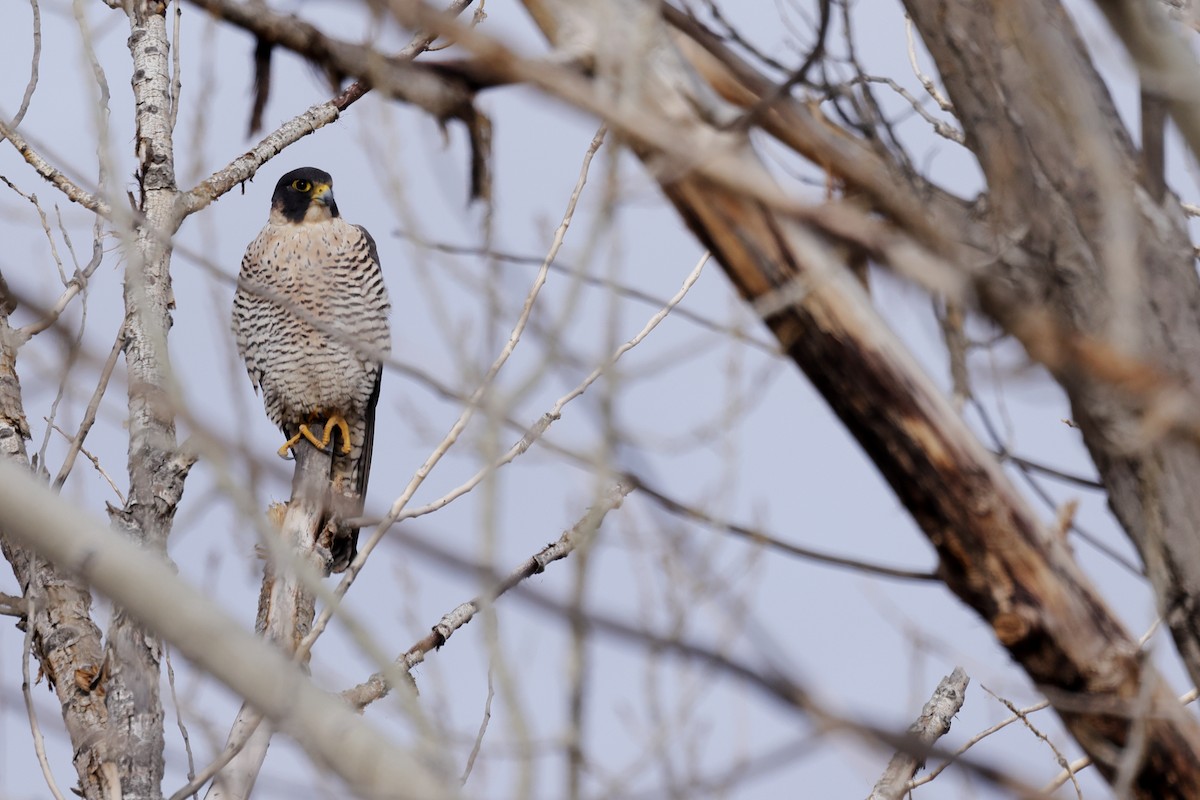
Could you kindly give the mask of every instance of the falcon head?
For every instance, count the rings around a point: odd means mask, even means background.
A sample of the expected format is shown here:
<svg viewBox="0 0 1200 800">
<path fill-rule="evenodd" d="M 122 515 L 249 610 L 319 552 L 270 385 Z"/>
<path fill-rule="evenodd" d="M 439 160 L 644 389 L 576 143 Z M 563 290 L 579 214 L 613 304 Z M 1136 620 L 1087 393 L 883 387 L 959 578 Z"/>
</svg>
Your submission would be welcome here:
<svg viewBox="0 0 1200 800">
<path fill-rule="evenodd" d="M 340 216 L 332 190 L 332 178 L 328 172 L 312 167 L 303 167 L 286 173 L 279 179 L 272 197 L 272 217 L 278 216 L 292 224 L 322 222 Z"/>
</svg>

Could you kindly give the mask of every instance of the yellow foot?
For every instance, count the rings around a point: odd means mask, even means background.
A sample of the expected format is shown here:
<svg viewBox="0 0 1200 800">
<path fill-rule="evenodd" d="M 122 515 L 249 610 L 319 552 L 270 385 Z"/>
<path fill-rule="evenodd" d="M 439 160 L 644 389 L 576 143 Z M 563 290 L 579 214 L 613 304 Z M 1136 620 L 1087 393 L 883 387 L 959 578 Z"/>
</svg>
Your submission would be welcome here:
<svg viewBox="0 0 1200 800">
<path fill-rule="evenodd" d="M 289 450 L 303 438 L 308 440 L 313 446 L 322 451 L 329 447 L 334 428 L 340 431 L 342 443 L 341 450 L 344 455 L 350 453 L 352 448 L 348 423 L 342 414 L 334 412 L 325 422 L 322 439 L 317 438 L 306 424 L 302 424 L 298 427 L 299 432 L 284 443 L 277 453 L 281 456 L 286 458 Z"/>
<path fill-rule="evenodd" d="M 277 451 L 278 456 L 285 459 L 290 459 L 289 451 L 302 438 L 301 434 L 297 434 L 286 441 Z"/>
</svg>

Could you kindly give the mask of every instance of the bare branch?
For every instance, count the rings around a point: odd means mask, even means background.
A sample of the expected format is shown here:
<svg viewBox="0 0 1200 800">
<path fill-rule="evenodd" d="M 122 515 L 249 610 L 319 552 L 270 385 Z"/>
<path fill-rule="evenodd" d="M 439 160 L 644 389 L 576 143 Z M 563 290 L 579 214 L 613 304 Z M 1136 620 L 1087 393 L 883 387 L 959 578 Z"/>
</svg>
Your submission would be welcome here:
<svg viewBox="0 0 1200 800">
<path fill-rule="evenodd" d="M 32 656 L 33 626 L 28 626 L 25 631 L 24 644 L 22 655 L 22 692 L 33 741 L 35 754 L 48 788 L 56 800 L 65 800 L 54 779 L 53 772 L 46 755 L 43 738 L 32 698 L 29 662 Z M 36 608 L 31 596 L 28 605 L 31 614 L 36 615 Z"/>
<path fill-rule="evenodd" d="M 10 463 L 0 461 L 0 523 L 14 542 L 86 579 L 156 635 L 175 645 L 187 658 L 260 709 L 273 724 L 292 737 L 317 761 L 343 778 L 351 790 L 364 797 L 387 796 L 401 785 L 414 796 L 433 799 L 454 796 L 444 780 L 431 774 L 425 766 L 351 711 L 344 702 L 315 687 L 297 666 L 275 648 L 241 629 L 237 621 L 198 590 L 183 581 L 159 558 L 69 506 Z"/>
<path fill-rule="evenodd" d="M 431 629 L 431 633 L 409 648 L 395 663 L 407 673 L 423 661 L 428 653 L 443 646 L 456 631 L 471 621 L 480 610 L 492 604 L 501 596 L 531 576 L 542 573 L 549 564 L 565 558 L 573 552 L 581 541 L 597 531 L 609 512 L 621 506 L 633 486 L 619 482 L 606 492 L 584 515 L 575 525 L 562 533 L 558 540 L 539 551 L 485 593 L 457 607 L 446 615 Z M 361 710 L 371 703 L 387 695 L 390 689 L 383 673 L 375 673 L 362 683 L 342 692 L 342 697 L 354 708 Z"/>
<path fill-rule="evenodd" d="M 868 800 L 900 800 L 909 790 L 908 783 L 925 761 L 925 755 L 934 743 L 949 731 L 954 717 L 962 707 L 969 678 L 961 667 L 956 667 L 951 674 L 942 679 L 916 721 L 907 730 L 913 746 L 894 755 L 872 792 Z"/>
<path fill-rule="evenodd" d="M 8 140 L 34 169 L 45 179 L 61 191 L 72 201 L 105 217 L 111 216 L 111 209 L 106 203 L 80 187 L 47 161 L 19 134 L 4 122 L 0 121 L 0 137 Z"/>
<path fill-rule="evenodd" d="M 87 407 L 75 437 L 69 437 L 70 446 L 52 486 L 57 490 L 62 488 L 73 467 L 77 455 L 82 449 L 83 444 L 95 421 L 99 406 L 105 393 L 119 357 L 124 347 L 124 330 L 123 325 L 117 335 L 108 357 L 102 369 L 100 378 Z M 124 499 L 115 484 L 100 468 L 98 461 L 93 458 L 93 463 L 104 475 L 124 504 Z"/>
<path fill-rule="evenodd" d="M 1036 682 L 1124 707 L 1145 680 L 1160 686 L 1157 673 L 1138 659 L 1136 644 L 1090 585 L 1061 541 L 1055 541 L 934 385 L 878 318 L 860 287 L 819 235 L 759 202 L 761 195 L 738 194 L 736 185 L 715 182 L 700 172 L 660 176 L 660 185 L 700 240 L 713 252 L 746 299 L 767 304 L 799 284 L 806 288 L 792 304 L 781 304 L 763 319 L 868 453 L 939 552 L 941 579 L 992 625 L 998 637 Z M 1152 705 L 1157 715 L 1149 724 L 1155 768 L 1138 772 L 1137 789 L 1151 797 L 1157 789 L 1179 796 L 1200 792 L 1200 775 L 1192 755 L 1200 745 L 1200 725 L 1171 707 L 1173 701 L 1158 687 Z M 705 129 L 715 113 L 682 100 L 679 87 L 691 86 L 691 73 L 652 48 L 629 56 L 654 61 L 641 69 L 651 82 L 642 92 L 673 116 L 676 130 Z M 1123 743 L 1130 723 L 1052 696 L 1080 745 L 1098 754 Z M 532 15 L 553 43 L 563 31 L 546 17 L 587 25 L 576 6 L 556 1 L 538 3 Z M 750 149 L 729 144 L 743 174 L 762 169 Z M 635 151 L 651 164 L 659 154 L 644 137 Z M 635 40 L 637 35 L 608 30 L 608 38 Z"/>
<path fill-rule="evenodd" d="M 29 108 L 30 104 L 38 83 L 40 59 L 42 47 L 41 22 L 40 8 L 37 0 L 30 0 L 33 30 L 32 35 L 33 49 L 31 58 L 30 77 L 19 108 L 16 114 L 9 124 L 14 129 L 19 126 Z"/>
<path fill-rule="evenodd" d="M 462 85 L 457 86 L 407 64 L 435 38 L 436 33 L 418 34 L 400 54 L 394 57 L 384 56 L 361 46 L 335 40 L 308 23 L 269 10 L 227 0 L 191 0 L 194 4 L 233 24 L 253 32 L 259 41 L 290 48 L 320 64 L 335 67 L 339 74 L 356 76 L 360 79 L 335 98 L 311 108 L 281 126 L 248 151 L 183 195 L 182 202 L 187 215 L 203 208 L 238 184 L 253 178 L 260 167 L 292 143 L 336 120 L 341 112 L 372 88 L 423 107 L 442 121 L 453 116 L 469 120 L 474 118 L 470 94 Z M 454 0 L 447 13 L 455 16 L 470 4 L 470 0 Z"/>
<path fill-rule="evenodd" d="M 1153 94 L 1164 99 L 1171 116 L 1179 128 L 1194 157 L 1200 157 L 1200 94 L 1193 78 L 1200 66 L 1188 43 L 1173 29 L 1157 4 L 1122 0 L 1095 0 L 1095 5 L 1106 15 L 1113 30 L 1121 39 L 1137 67 L 1144 87 Z"/>
</svg>

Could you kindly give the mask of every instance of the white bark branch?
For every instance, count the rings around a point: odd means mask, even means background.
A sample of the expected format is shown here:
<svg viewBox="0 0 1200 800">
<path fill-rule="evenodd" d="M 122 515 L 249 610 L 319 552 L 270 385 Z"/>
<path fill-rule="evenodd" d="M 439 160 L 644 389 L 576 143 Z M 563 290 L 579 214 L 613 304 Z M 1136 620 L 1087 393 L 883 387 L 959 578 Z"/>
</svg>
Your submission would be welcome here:
<svg viewBox="0 0 1200 800">
<path fill-rule="evenodd" d="M 171 96 L 170 50 L 165 3 L 154 0 L 135 0 L 127 5 L 136 129 L 135 150 L 139 168 L 141 218 L 125 236 L 125 352 L 128 374 L 129 444 L 128 449 L 129 495 L 125 508 L 112 514 L 115 524 L 135 542 L 165 557 L 167 539 L 188 468 L 179 472 L 172 468 L 176 442 L 167 335 L 170 326 L 169 309 L 173 303 L 170 276 L 170 238 L 178 227 L 173 145 L 170 120 Z M 123 607 L 116 608 L 108 633 L 106 661 L 110 674 L 105 688 L 115 757 L 120 770 L 122 795 L 130 800 L 160 800 L 164 767 L 163 711 L 159 689 L 161 646 Z"/>
<path fill-rule="evenodd" d="M 287 654 L 294 654 L 304 633 L 312 623 L 315 605 L 314 593 L 309 587 L 321 576 L 329 574 L 329 554 L 317 545 L 321 521 L 327 509 L 331 455 L 309 447 L 298 447 L 296 453 L 296 466 L 291 499 L 283 513 L 277 542 L 268 542 L 268 561 L 265 570 L 257 625 L 258 631 Z M 249 797 L 266 756 L 272 734 L 271 725 L 261 724 L 261 716 L 252 705 L 243 705 L 234 723 L 225 749 L 236 751 L 220 772 L 206 796 L 206 800 L 242 800 Z"/>
<path fill-rule="evenodd" d="M 896 753 L 890 761 L 883 775 L 875 786 L 868 800 L 900 800 L 909 789 L 908 783 L 924 763 L 925 755 L 939 739 L 949 731 L 954 717 L 962 707 L 969 677 L 961 667 L 956 667 L 951 674 L 942 679 L 916 721 L 909 727 L 908 732 L 912 746 Z"/>
</svg>

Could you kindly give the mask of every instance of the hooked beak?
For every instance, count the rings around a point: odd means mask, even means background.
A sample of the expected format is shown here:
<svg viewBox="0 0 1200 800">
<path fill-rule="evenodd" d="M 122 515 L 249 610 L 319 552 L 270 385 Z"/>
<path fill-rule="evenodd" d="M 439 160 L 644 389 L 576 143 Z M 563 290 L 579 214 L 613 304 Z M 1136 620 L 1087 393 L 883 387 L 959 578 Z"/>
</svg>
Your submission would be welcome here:
<svg viewBox="0 0 1200 800">
<path fill-rule="evenodd" d="M 327 184 L 316 184 L 312 191 L 312 201 L 325 206 L 331 206 L 335 203 L 331 185 Z"/>
</svg>

